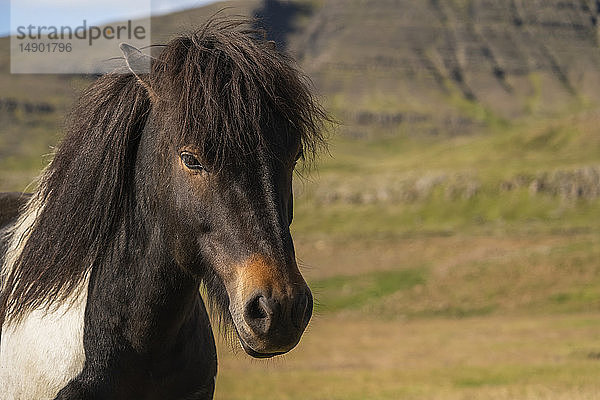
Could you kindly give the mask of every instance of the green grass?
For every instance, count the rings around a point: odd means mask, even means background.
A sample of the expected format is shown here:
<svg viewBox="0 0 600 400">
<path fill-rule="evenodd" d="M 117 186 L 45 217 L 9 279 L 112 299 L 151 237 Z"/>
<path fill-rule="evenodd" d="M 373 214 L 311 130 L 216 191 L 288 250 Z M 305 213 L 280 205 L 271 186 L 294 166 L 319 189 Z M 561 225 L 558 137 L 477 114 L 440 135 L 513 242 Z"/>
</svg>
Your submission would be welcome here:
<svg viewBox="0 0 600 400">
<path fill-rule="evenodd" d="M 386 319 L 461 318 L 489 315 L 548 315 L 570 313 L 593 312 L 600 309 L 600 243 L 597 232 L 572 234 L 554 233 L 483 235 L 464 234 L 419 236 L 355 238 L 330 236 L 320 239 L 309 236 L 299 240 L 297 252 L 302 259 L 302 265 L 309 265 L 305 273 L 316 298 L 316 314 L 353 316 L 359 318 L 367 316 Z M 320 266 L 316 270 L 309 266 Z"/>
<path fill-rule="evenodd" d="M 549 196 L 531 196 L 524 189 L 518 192 L 497 196 L 490 194 L 482 194 L 470 199 L 447 200 L 442 197 L 436 197 L 413 204 L 385 205 L 355 205 L 339 204 L 316 206 L 309 204 L 300 204 L 296 212 L 294 231 L 299 234 L 308 235 L 327 235 L 360 237 L 376 235 L 382 237 L 432 234 L 445 235 L 464 233 L 485 234 L 551 232 L 597 232 L 599 228 L 590 221 L 600 220 L 600 204 L 596 201 L 583 201 L 571 204 Z"/>
<path fill-rule="evenodd" d="M 427 271 L 424 267 L 418 269 L 383 271 L 372 272 L 355 276 L 338 276 L 310 282 L 311 287 L 317 299 L 316 312 L 334 312 L 349 308 L 354 309 L 379 300 L 384 297 L 400 291 L 412 288 L 417 285 L 425 283 Z"/>
<path fill-rule="evenodd" d="M 294 231 L 301 235 L 380 236 L 473 233 L 479 234 L 596 231 L 599 227 L 591 222 L 600 220 L 600 201 L 595 197 L 581 198 L 560 194 L 560 184 L 574 182 L 598 192 L 600 183 L 592 180 L 578 183 L 576 171 L 586 168 L 600 168 L 600 137 L 597 133 L 600 111 L 589 110 L 545 120 L 535 119 L 496 125 L 478 135 L 445 138 L 400 136 L 391 138 L 356 140 L 336 136 L 331 145 L 332 157 L 322 157 L 314 177 L 296 182 L 298 195 Z M 398 199 L 383 201 L 362 200 L 390 187 L 400 192 Z M 543 188 L 538 192 L 531 191 L 535 180 L 554 179 L 552 188 Z M 424 188 L 420 184 L 438 178 L 443 181 Z"/>
<path fill-rule="evenodd" d="M 478 135 L 464 136 L 451 138 L 425 137 L 411 137 L 405 136 L 361 141 L 338 138 L 332 144 L 332 158 L 324 158 L 319 168 L 322 174 L 331 171 L 347 174 L 391 171 L 396 172 L 438 170 L 476 170 L 495 177 L 504 175 L 543 169 L 597 162 L 597 155 L 600 148 L 600 139 L 596 133 L 596 125 L 599 118 L 598 113 L 590 111 L 547 120 L 534 119 L 511 123 L 504 126 L 486 129 Z M 351 170 L 347 170 L 350 165 L 355 167 Z"/>
</svg>

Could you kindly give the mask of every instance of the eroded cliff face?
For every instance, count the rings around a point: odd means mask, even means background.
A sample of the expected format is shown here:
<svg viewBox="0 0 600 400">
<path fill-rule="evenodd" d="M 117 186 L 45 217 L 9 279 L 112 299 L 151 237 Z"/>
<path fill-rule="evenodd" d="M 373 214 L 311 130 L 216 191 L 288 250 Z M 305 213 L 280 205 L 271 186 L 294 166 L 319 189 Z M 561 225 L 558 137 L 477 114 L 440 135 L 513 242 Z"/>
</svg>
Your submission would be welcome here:
<svg viewBox="0 0 600 400">
<path fill-rule="evenodd" d="M 393 132 L 403 128 L 414 133 L 468 133 L 495 122 L 531 115 L 544 115 L 600 101 L 600 66 L 598 14 L 600 10 L 600 1 L 549 0 L 325 0 L 312 3 L 311 12 L 305 12 L 295 20 L 289 19 L 295 25 L 286 39 L 290 51 L 297 55 L 321 91 L 350 127 L 346 133 L 362 136 L 378 132 Z M 278 2 L 263 2 L 264 7 Z"/>
</svg>

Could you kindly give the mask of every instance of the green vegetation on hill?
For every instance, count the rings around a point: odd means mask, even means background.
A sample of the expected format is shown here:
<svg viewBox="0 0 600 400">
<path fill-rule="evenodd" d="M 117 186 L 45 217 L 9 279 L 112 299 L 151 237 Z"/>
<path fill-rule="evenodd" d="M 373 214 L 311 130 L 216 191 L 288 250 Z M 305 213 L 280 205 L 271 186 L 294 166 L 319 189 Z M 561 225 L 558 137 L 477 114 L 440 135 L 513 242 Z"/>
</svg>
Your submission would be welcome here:
<svg viewBox="0 0 600 400">
<path fill-rule="evenodd" d="M 402 235 L 421 232 L 445 232 L 451 234 L 470 232 L 544 232 L 581 230 L 597 231 L 596 225 L 590 222 L 600 218 L 600 159 L 600 137 L 597 132 L 598 111 L 591 110 L 552 119 L 518 122 L 480 134 L 439 139 L 430 137 L 407 137 L 355 140 L 337 136 L 332 143 L 331 157 L 324 157 L 313 180 L 299 181 L 296 190 L 301 195 L 299 216 L 294 225 L 298 233 L 314 234 L 319 232 L 346 235 Z"/>
</svg>

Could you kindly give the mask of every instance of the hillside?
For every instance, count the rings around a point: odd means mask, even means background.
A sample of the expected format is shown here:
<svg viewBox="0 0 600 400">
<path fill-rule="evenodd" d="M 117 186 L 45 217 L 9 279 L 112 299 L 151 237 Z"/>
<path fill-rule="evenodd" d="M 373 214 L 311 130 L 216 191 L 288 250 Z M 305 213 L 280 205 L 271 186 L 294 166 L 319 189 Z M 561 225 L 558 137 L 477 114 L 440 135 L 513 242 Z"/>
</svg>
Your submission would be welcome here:
<svg viewBox="0 0 600 400">
<path fill-rule="evenodd" d="M 369 136 L 378 130 L 416 134 L 425 134 L 477 132 L 490 123 L 532 115 L 543 116 L 590 103 L 596 104 L 600 97 L 597 87 L 600 82 L 600 56 L 598 45 L 597 6 L 595 2 L 563 1 L 556 0 L 540 2 L 513 0 L 492 1 L 482 0 L 461 1 L 443 0 L 419 1 L 402 0 L 342 1 L 331 0 L 314 7 L 312 15 L 304 20 L 304 28 L 290 39 L 290 48 L 300 57 L 303 65 L 349 126 L 348 131 L 355 136 Z"/>
<path fill-rule="evenodd" d="M 556 0 L 537 2 L 518 0 L 432 0 L 417 2 L 406 0 L 337 0 L 309 1 L 250 0 L 217 2 L 208 6 L 152 18 L 153 43 L 162 43 L 175 32 L 191 29 L 216 12 L 225 8 L 225 13 L 262 17 L 271 37 L 287 47 L 298 59 L 347 125 L 352 135 L 371 135 L 374 127 L 393 132 L 402 127 L 421 133 L 466 133 L 498 119 L 510 120 L 527 115 L 545 115 L 562 111 L 567 107 L 598 102 L 600 95 L 595 89 L 600 81 L 599 29 L 597 19 L 600 7 L 594 1 Z M 56 77 L 11 77 L 18 81 L 6 86 L 9 56 L 3 56 L 0 62 L 3 96 L 27 96 L 30 92 L 21 90 L 11 91 L 10 87 L 27 87 L 27 81 L 48 87 L 62 81 Z M 0 53 L 8 55 L 8 38 L 0 38 Z"/>
</svg>

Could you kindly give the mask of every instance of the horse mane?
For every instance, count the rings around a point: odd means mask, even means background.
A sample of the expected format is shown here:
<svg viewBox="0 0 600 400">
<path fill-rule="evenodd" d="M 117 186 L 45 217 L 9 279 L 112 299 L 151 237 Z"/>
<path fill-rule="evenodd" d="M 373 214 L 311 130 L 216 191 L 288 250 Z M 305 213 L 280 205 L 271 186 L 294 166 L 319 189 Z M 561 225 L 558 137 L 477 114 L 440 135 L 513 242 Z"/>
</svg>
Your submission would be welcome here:
<svg viewBox="0 0 600 400">
<path fill-rule="evenodd" d="M 30 201 L 26 215 L 35 214 L 34 222 L 28 217 L 30 226 L 21 233 L 16 226 L 10 241 L 24 242 L 10 266 L 11 255 L 7 254 L 4 265 L 0 314 L 4 311 L 7 321 L 48 303 L 62 301 L 78 287 L 89 271 L 99 262 L 117 227 L 117 223 L 125 213 L 133 172 L 136 142 L 145 124 L 150 108 L 149 97 L 132 76 L 124 75 L 103 76 L 84 92 L 72 111 L 65 136 L 52 161 L 40 179 L 39 188 Z M 21 220 L 17 225 L 27 223 Z"/>
<path fill-rule="evenodd" d="M 137 76 L 131 73 L 104 75 L 85 90 L 69 115 L 65 136 L 45 172 L 25 214 L 10 232 L 8 251 L 2 266 L 0 293 L 0 320 L 17 320 L 34 309 L 64 302 L 80 287 L 92 270 L 107 260 L 118 230 L 134 206 L 133 182 L 138 145 L 150 116 L 165 119 L 163 126 L 173 127 L 166 142 L 201 144 L 199 151 L 216 165 L 224 163 L 233 155 L 251 155 L 258 145 L 297 139 L 302 143 L 305 155 L 311 157 L 325 142 L 322 134 L 323 122 L 330 119 L 312 96 L 309 81 L 294 67 L 290 58 L 279 52 L 257 32 L 248 29 L 248 21 L 213 17 L 197 31 L 175 37 L 163 48 L 159 57 L 153 60 L 150 74 Z"/>
</svg>

